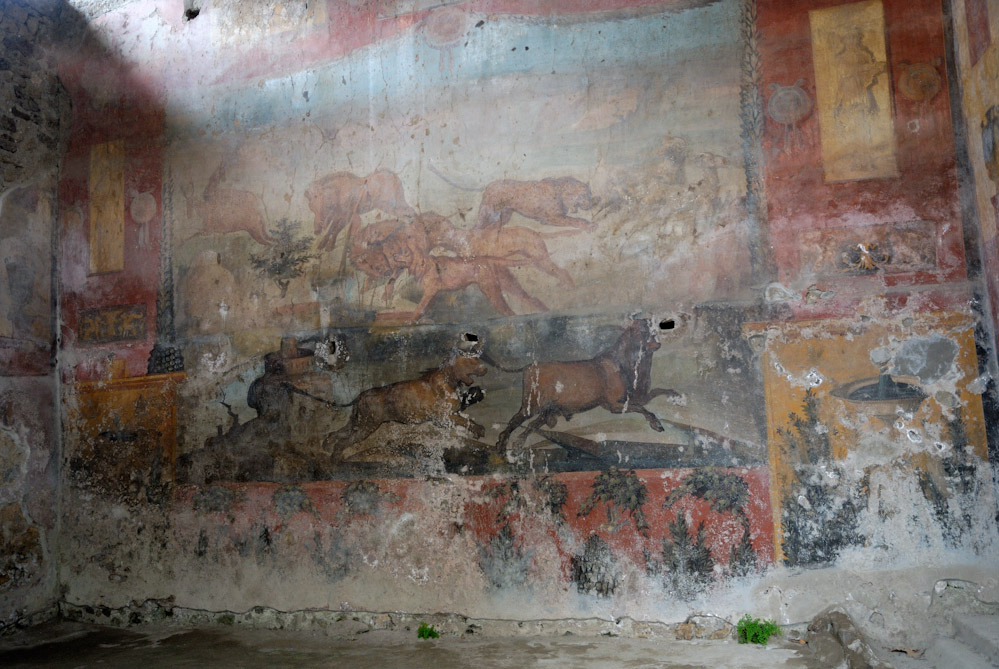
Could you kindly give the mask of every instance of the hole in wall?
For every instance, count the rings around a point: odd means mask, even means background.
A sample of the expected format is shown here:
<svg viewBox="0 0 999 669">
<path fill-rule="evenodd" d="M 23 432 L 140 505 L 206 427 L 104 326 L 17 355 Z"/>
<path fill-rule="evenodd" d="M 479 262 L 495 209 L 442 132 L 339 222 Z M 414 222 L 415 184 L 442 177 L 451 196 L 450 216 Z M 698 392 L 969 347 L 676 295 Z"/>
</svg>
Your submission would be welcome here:
<svg viewBox="0 0 999 669">
<path fill-rule="evenodd" d="M 671 330 L 675 329 L 676 324 L 674 319 L 670 318 L 661 320 L 659 324 L 659 329 L 664 331 Z"/>
<path fill-rule="evenodd" d="M 477 334 L 468 332 L 462 333 L 462 340 L 466 342 L 478 342 L 479 338 Z"/>
<path fill-rule="evenodd" d="M 201 0 L 185 0 L 184 5 L 184 21 L 191 21 L 199 16 L 201 9 Z"/>
</svg>

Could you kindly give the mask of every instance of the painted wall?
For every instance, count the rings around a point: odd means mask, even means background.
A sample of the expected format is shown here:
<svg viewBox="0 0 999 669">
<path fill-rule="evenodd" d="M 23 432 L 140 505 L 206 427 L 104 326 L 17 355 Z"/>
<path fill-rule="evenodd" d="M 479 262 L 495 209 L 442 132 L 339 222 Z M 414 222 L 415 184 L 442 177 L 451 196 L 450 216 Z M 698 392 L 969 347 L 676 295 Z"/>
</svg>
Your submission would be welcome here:
<svg viewBox="0 0 999 669">
<path fill-rule="evenodd" d="M 931 2 L 631 2 L 599 0 L 538 5 L 511 0 L 452 3 L 287 3 L 280 12 L 244 3 L 213 2 L 191 19 L 175 3 L 138 0 L 94 19 L 89 57 L 63 60 L 60 75 L 73 97 L 73 132 L 60 175 L 65 507 L 60 575 L 69 603 L 114 606 L 149 599 L 214 610 L 333 608 L 456 612 L 493 617 L 554 617 L 611 613 L 673 620 L 704 601 L 734 601 L 766 571 L 785 566 L 878 568 L 985 561 L 997 538 L 982 368 L 993 349 L 972 306 L 960 196 L 941 7 Z"/>
<path fill-rule="evenodd" d="M 991 301 L 996 304 L 999 297 L 997 262 L 999 262 L 997 232 L 999 225 L 999 143 L 995 138 L 999 133 L 999 53 L 995 37 L 999 32 L 999 7 L 995 2 L 981 1 L 953 2 L 953 10 L 956 39 L 960 45 L 955 54 L 961 72 L 962 108 L 967 124 L 968 155 L 973 182 L 968 187 L 971 202 L 979 223 L 982 247 L 983 272 Z"/>
<path fill-rule="evenodd" d="M 69 113 L 68 98 L 56 75 L 54 62 L 46 57 L 60 15 L 49 7 L 35 7 L 28 3 L 6 2 L 0 17 L 0 97 L 5 101 L 0 117 L 0 631 L 12 624 L 30 622 L 52 610 L 57 600 L 56 561 L 59 486 L 58 471 L 59 410 L 55 404 L 54 343 L 53 239 L 56 223 L 58 166 Z"/>
</svg>

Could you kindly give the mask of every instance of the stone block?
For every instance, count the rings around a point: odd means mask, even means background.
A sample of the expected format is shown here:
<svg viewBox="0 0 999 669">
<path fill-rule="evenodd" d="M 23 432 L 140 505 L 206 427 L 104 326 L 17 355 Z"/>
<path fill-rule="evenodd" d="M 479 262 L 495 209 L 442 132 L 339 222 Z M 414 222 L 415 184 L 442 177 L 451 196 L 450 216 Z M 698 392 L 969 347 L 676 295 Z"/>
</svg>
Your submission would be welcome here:
<svg viewBox="0 0 999 669">
<path fill-rule="evenodd" d="M 31 43 L 22 37 L 7 36 L 3 40 L 3 45 L 9 52 L 19 54 L 25 57 L 30 57 L 33 53 L 34 49 Z"/>
<path fill-rule="evenodd" d="M 58 141 L 57 139 L 43 133 L 39 133 L 38 136 L 39 141 L 47 148 L 51 150 L 55 150 L 58 146 Z"/>
</svg>

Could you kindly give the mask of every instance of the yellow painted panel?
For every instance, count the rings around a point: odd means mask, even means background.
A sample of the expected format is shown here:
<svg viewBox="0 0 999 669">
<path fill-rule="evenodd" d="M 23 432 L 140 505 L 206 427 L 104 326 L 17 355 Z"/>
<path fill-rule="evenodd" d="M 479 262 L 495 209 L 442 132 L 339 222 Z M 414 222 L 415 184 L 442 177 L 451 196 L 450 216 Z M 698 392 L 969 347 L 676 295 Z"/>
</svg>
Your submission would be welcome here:
<svg viewBox="0 0 999 669">
<path fill-rule="evenodd" d="M 782 510 L 796 478 L 795 467 L 824 461 L 843 462 L 856 453 L 855 462 L 887 461 L 896 458 L 905 459 L 915 468 L 932 475 L 940 469 L 940 453 L 934 444 L 963 442 L 974 456 L 987 460 L 987 445 L 981 397 L 972 390 L 978 371 L 972 321 L 966 314 L 945 312 L 860 326 L 854 320 L 801 322 L 777 328 L 759 329 L 768 336 L 763 361 L 771 490 L 777 560 L 783 559 L 782 543 L 783 531 Z M 907 339 L 944 337 L 957 344 L 952 369 L 939 381 L 923 386 L 926 397 L 902 415 L 864 406 L 843 399 L 837 391 L 853 383 L 875 383 L 880 369 L 871 359 L 870 352 L 883 346 L 894 351 Z M 816 424 L 823 426 L 821 434 L 811 428 Z M 877 452 L 866 451 L 875 443 Z"/>
<path fill-rule="evenodd" d="M 89 232 L 90 270 L 92 274 L 122 271 L 124 267 L 124 212 L 125 208 L 124 185 L 125 152 L 123 139 L 96 145 L 91 149 L 89 179 Z"/>
<path fill-rule="evenodd" d="M 873 0 L 809 11 L 825 181 L 843 181 L 897 176 L 893 116 L 885 37 L 884 11 L 880 0 Z"/>
</svg>

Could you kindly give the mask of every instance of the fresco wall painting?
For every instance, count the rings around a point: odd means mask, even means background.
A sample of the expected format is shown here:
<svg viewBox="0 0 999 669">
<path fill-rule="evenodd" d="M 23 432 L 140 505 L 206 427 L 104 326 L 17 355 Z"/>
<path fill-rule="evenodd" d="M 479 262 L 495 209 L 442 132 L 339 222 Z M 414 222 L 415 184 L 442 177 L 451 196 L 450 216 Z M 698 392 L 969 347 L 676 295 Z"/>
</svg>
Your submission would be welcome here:
<svg viewBox="0 0 999 669">
<path fill-rule="evenodd" d="M 964 274 L 964 241 L 952 223 L 960 218 L 945 63 L 943 20 L 937 9 L 923 4 L 909 9 L 890 0 L 878 3 L 825 3 L 788 8 L 780 3 L 760 2 L 759 23 L 762 31 L 781 31 L 781 39 L 761 41 L 762 89 L 767 96 L 767 112 L 762 143 L 769 233 L 777 266 L 776 280 L 803 296 L 811 284 L 831 285 L 832 275 L 823 276 L 830 263 L 824 260 L 814 268 L 816 242 L 822 247 L 819 258 L 838 258 L 848 237 L 869 250 L 854 247 L 852 263 L 887 265 L 876 260 L 885 252 L 887 230 L 897 228 L 901 237 L 914 228 L 936 226 L 931 262 L 926 240 L 895 240 L 908 259 L 884 275 L 850 269 L 835 280 L 834 298 L 793 306 L 806 318 L 835 313 L 846 316 L 862 296 L 885 286 L 945 284 Z M 844 159 L 878 168 L 838 173 L 836 147 L 844 141 L 854 141 Z M 847 30 L 840 36 L 832 20 L 849 28 L 849 17 L 858 12 L 872 13 L 861 32 Z M 858 44 L 855 68 L 848 71 L 840 52 L 847 53 L 850 38 Z M 857 119 L 856 133 L 844 124 L 851 114 L 865 114 L 871 112 L 871 123 Z M 914 11 L 927 19 L 921 23 L 906 20 Z M 868 245 L 883 245 L 873 254 Z M 848 98 L 854 88 L 859 96 Z"/>
<path fill-rule="evenodd" d="M 893 566 L 919 551 L 985 550 L 991 541 L 985 424 L 966 278 L 940 10 L 928 0 L 847 3 L 721 2 L 619 6 L 536 15 L 516 3 L 315 7 L 306 14 L 249 22 L 254 10 L 231 4 L 187 33 L 162 31 L 172 66 L 197 69 L 196 56 L 213 54 L 220 71 L 182 82 L 159 80 L 167 116 L 150 111 L 124 144 L 122 189 L 109 189 L 82 138 L 72 146 L 59 197 L 80 213 L 63 233 L 66 354 L 78 382 L 67 390 L 69 494 L 66 525 L 112 534 L 149 529 L 129 550 L 109 539 L 92 547 L 75 534 L 64 568 L 75 575 L 69 599 L 83 602 L 113 581 L 122 587 L 104 601 L 141 601 L 167 590 L 202 608 L 246 609 L 266 599 L 278 605 L 498 612 L 511 592 L 544 591 L 558 616 L 636 600 L 650 613 L 711 595 L 774 564 Z M 87 278 L 81 247 L 128 249 L 117 272 Z M 153 344 L 176 348 L 175 373 L 135 376 Z M 120 236 L 83 235 L 113 210 L 132 222 Z M 259 584 L 259 599 L 220 585 L 233 570 Z M 99 123 L 85 87 L 76 86 L 79 118 Z M 167 566 L 160 577 L 141 573 L 144 558 Z M 896 494 L 918 511 L 910 523 L 891 498 Z M 257 41 L 252 53 L 229 41 L 236 33 Z M 93 135 L 96 147 L 116 145 L 106 132 Z"/>
</svg>

